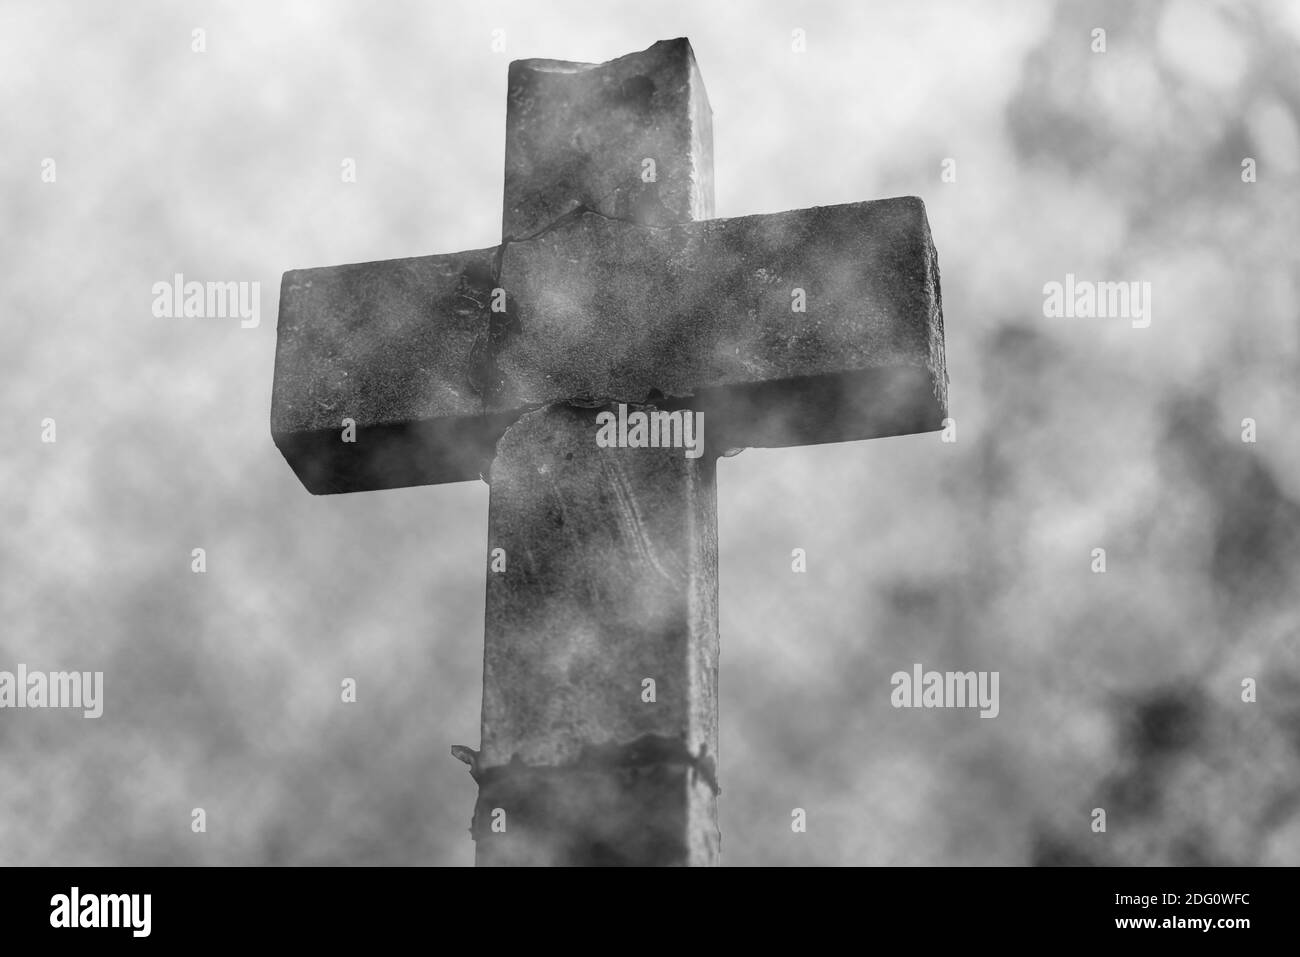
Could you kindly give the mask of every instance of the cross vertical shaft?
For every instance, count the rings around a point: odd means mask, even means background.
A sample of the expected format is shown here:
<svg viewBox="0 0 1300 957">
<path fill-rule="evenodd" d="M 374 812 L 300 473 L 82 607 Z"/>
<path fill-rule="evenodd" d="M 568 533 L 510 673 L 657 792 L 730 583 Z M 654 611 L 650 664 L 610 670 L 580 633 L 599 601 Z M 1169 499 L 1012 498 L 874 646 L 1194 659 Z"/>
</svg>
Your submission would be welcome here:
<svg viewBox="0 0 1300 957">
<path fill-rule="evenodd" d="M 490 471 L 489 549 L 505 549 L 505 570 L 488 572 L 481 749 L 475 772 L 481 788 L 473 826 L 479 865 L 534 864 L 698 865 L 716 863 L 719 845 L 716 811 L 718 591 L 715 463 L 711 455 L 688 459 L 680 448 L 597 448 L 595 410 L 561 403 L 526 414 L 502 435 Z M 511 64 L 508 104 L 503 242 L 534 235 L 579 209 L 652 227 L 711 217 L 713 208 L 710 110 L 690 46 L 683 38 L 594 68 L 541 60 Z"/>
</svg>

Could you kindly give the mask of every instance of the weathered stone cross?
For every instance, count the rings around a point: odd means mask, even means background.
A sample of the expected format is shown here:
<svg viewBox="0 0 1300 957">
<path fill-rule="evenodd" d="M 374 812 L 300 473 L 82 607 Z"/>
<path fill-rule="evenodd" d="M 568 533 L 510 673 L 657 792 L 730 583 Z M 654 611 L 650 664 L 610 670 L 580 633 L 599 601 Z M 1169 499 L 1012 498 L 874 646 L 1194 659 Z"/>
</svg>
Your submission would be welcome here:
<svg viewBox="0 0 1300 957">
<path fill-rule="evenodd" d="M 834 442 L 939 429 L 947 411 L 939 273 L 923 204 L 911 197 L 714 221 L 711 111 L 689 41 L 677 38 L 601 65 L 532 60 L 511 63 L 508 86 L 503 241 L 498 247 L 445 255 L 291 271 L 282 280 L 271 424 L 274 441 L 306 487 L 318 495 L 487 478 L 491 488 L 481 753 L 458 747 L 480 788 L 472 826 L 479 864 L 707 864 L 716 862 L 718 606 L 715 458 L 730 448 Z M 680 448 L 599 448 L 596 415 L 617 405 L 704 413 L 706 453 L 693 459 Z"/>
</svg>

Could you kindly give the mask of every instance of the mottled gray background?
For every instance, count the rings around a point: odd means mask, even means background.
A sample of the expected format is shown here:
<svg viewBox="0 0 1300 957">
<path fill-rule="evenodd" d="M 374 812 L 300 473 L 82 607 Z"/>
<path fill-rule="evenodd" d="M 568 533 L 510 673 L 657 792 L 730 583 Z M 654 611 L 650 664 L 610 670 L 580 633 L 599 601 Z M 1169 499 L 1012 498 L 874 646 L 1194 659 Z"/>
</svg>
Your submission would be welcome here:
<svg viewBox="0 0 1300 957">
<path fill-rule="evenodd" d="M 729 216 L 908 194 L 925 197 L 942 265 L 955 446 L 931 435 L 781 451 L 749 451 L 721 463 L 721 811 L 726 863 L 1296 863 L 1300 858 L 1300 484 L 1297 223 L 1300 218 L 1300 5 L 1292 3 L 745 3 L 103 3 L 9 1 L 0 10 L 2 540 L 0 544 L 0 668 L 104 670 L 107 702 L 99 722 L 66 712 L 0 711 L 0 862 L 24 864 L 471 863 L 472 782 L 447 745 L 478 742 L 487 488 L 479 483 L 319 499 L 304 492 L 268 435 L 277 288 L 284 269 L 486 247 L 499 239 L 506 62 L 530 56 L 602 61 L 681 34 L 693 40 L 714 110 L 718 215 Z M 1001 671 L 1001 715 L 890 709 L 888 675 L 912 664 Z M 1042 318 L 1042 285 L 1065 275 L 1153 283 L 1153 323 Z M 153 318 L 151 285 L 178 272 L 193 280 L 260 280 L 262 324 Z M 1108 809 L 1108 834 L 1089 833 L 1089 809 Z M 359 703 L 340 704 L 339 681 L 357 678 Z M 1090 549 L 1108 549 L 1108 574 L 1090 573 Z M 1259 680 L 1259 703 L 1240 703 L 1243 676 Z M 190 573 L 192 547 L 207 548 L 208 574 Z M 357 159 L 359 182 L 340 183 L 341 158 Z M 789 571 L 794 546 L 808 549 L 808 574 Z M 790 833 L 794 806 L 808 809 L 808 834 Z M 1259 183 L 1240 182 L 1242 157 L 1257 159 Z M 189 831 L 194 806 L 208 811 L 208 834 Z M 1094 26 L 1108 29 L 1108 53 L 1090 52 Z M 1239 441 L 1245 416 L 1258 420 L 1258 444 Z M 944 157 L 958 160 L 958 183 L 939 182 Z M 57 419 L 57 445 L 39 442 L 45 416 Z M 191 53 L 192 28 L 207 29 L 208 52 Z M 57 160 L 57 183 L 40 182 L 42 158 Z M 793 28 L 807 30 L 807 53 L 790 52 Z M 496 27 L 508 31 L 504 55 L 489 46 Z"/>
</svg>

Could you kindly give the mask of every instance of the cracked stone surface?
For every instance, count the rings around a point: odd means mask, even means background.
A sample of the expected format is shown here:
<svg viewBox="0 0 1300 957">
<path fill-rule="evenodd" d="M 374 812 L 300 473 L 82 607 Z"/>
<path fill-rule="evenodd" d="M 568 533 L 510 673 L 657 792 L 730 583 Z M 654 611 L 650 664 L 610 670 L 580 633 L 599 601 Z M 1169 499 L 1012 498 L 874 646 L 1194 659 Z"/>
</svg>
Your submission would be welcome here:
<svg viewBox="0 0 1300 957">
<path fill-rule="evenodd" d="M 579 206 L 625 221 L 657 225 L 713 217 L 712 112 L 689 40 L 677 37 L 601 65 L 537 59 L 511 62 L 508 81 L 503 237 L 528 237 Z M 654 181 L 644 181 L 645 159 L 654 160 Z"/>
<path fill-rule="evenodd" d="M 688 397 L 701 390 L 851 372 L 880 367 L 914 367 L 940 382 L 943 370 L 937 278 L 924 206 L 919 199 L 905 198 L 653 228 L 640 227 L 590 214 L 533 241 L 505 247 L 501 283 L 514 298 L 517 333 L 507 339 L 497 360 L 504 378 L 492 409 L 501 410 L 580 396 L 639 403 L 653 394 Z M 804 311 L 795 311 L 795 290 L 803 290 Z M 823 415 L 838 418 L 838 409 L 826 408 Z"/>
<path fill-rule="evenodd" d="M 594 745 L 617 751 L 645 738 L 681 742 L 684 751 L 712 762 L 717 752 L 717 553 L 715 459 L 686 459 L 681 449 L 603 449 L 594 443 L 596 410 L 561 405 L 527 413 L 504 433 L 490 473 L 489 547 L 505 549 L 506 571 L 488 573 L 480 767 L 489 770 L 513 763 L 573 770 L 573 774 L 543 776 L 564 819 L 640 817 L 681 841 L 671 845 L 700 864 L 717 856 L 716 800 L 685 774 L 650 768 L 637 775 L 579 766 Z M 479 838 L 480 854 L 503 855 L 490 831 Z M 672 805 L 630 813 L 618 809 L 669 799 Z M 508 855 L 533 853 L 535 834 Z M 654 680 L 654 701 L 642 700 L 646 678 Z M 516 806 L 534 807 L 523 793 L 515 793 Z M 605 840 L 606 853 L 622 853 L 617 842 Z M 638 828 L 622 832 L 631 841 Z"/>
<path fill-rule="evenodd" d="M 685 740 L 692 753 L 716 754 L 716 632 L 717 558 L 714 459 L 687 459 L 680 448 L 604 449 L 594 443 L 596 410 L 559 406 L 528 413 L 506 431 L 491 469 L 489 546 L 506 550 L 507 571 L 489 574 L 481 765 L 505 764 L 515 757 L 530 764 L 567 762 L 589 744 L 653 734 Z M 641 681 L 655 678 L 657 702 L 642 706 Z M 525 686 L 540 689 L 536 697 L 518 694 Z"/>
<path fill-rule="evenodd" d="M 734 446 L 803 444 L 938 429 L 947 409 L 938 272 L 924 207 L 918 198 L 902 198 L 660 227 L 640 226 L 585 212 L 530 241 L 492 250 L 287 272 L 282 287 L 271 429 L 278 445 L 311 491 L 349 491 L 476 478 L 487 464 L 503 428 L 526 410 L 554 403 L 699 397 L 714 419 L 711 435 Z M 490 301 L 499 282 L 509 307 L 492 335 Z M 338 441 L 344 416 L 358 423 L 357 443 Z M 792 309 L 794 289 L 805 290 L 806 312 Z"/>
</svg>

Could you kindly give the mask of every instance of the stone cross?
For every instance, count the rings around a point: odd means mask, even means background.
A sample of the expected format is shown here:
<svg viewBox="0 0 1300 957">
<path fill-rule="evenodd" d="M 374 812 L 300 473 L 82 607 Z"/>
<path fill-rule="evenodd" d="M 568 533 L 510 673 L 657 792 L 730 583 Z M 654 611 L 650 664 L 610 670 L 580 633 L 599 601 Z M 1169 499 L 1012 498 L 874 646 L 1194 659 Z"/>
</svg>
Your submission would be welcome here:
<svg viewBox="0 0 1300 957">
<path fill-rule="evenodd" d="M 502 243 L 468 252 L 286 272 L 281 291 L 271 424 L 274 441 L 308 490 L 319 495 L 486 478 L 490 499 L 481 751 L 454 747 L 480 787 L 472 827 L 478 864 L 712 864 L 720 854 L 716 810 L 718 611 L 715 458 L 733 448 L 833 442 L 938 430 L 946 414 L 947 381 L 937 261 L 922 201 L 902 198 L 718 220 L 713 216 L 712 114 L 690 43 L 677 38 L 600 65 L 529 59 L 509 65 Z M 701 423 L 705 454 L 667 445 L 673 412 Z M 635 430 L 622 431 L 638 411 L 660 418 L 665 436 L 659 447 L 635 447 Z M 602 413 L 618 413 L 624 448 L 597 442 Z"/>
</svg>

